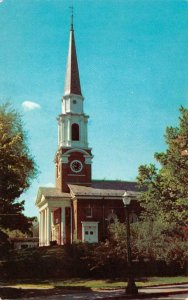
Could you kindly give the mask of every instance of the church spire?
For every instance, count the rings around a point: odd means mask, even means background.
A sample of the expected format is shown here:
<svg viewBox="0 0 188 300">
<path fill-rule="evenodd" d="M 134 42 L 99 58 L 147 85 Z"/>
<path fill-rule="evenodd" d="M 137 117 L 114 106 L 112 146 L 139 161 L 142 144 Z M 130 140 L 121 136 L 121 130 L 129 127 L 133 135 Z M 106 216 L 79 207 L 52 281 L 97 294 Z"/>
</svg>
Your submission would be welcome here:
<svg viewBox="0 0 188 300">
<path fill-rule="evenodd" d="M 68 55 L 66 72 L 65 83 L 65 95 L 74 94 L 82 96 L 80 82 L 78 65 L 77 60 L 76 50 L 74 34 L 73 17 L 73 9 L 71 6 L 72 11 L 71 18 L 70 37 L 69 42 L 69 46 Z"/>
</svg>

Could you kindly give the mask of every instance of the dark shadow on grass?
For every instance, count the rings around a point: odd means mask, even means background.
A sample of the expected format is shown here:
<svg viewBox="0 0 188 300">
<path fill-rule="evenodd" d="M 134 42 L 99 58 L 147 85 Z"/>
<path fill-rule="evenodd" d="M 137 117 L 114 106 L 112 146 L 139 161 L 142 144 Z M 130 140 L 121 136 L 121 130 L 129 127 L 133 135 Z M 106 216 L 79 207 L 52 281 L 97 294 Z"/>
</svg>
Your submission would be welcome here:
<svg viewBox="0 0 188 300">
<path fill-rule="evenodd" d="M 64 286 L 66 287 L 57 287 L 49 289 L 26 289 L 7 287 L 0 287 L 0 296 L 3 300 L 5 298 L 7 299 L 22 298 L 37 297 L 44 296 L 59 295 L 68 293 L 80 292 L 91 292 L 93 291 L 89 288 L 84 286 L 76 286 L 68 287 Z"/>
<path fill-rule="evenodd" d="M 3 300 L 5 298 L 7 299 L 22 298 L 23 296 L 22 290 L 20 289 L 15 288 L 3 287 L 4 288 L 0 288 L 0 296 Z"/>
</svg>

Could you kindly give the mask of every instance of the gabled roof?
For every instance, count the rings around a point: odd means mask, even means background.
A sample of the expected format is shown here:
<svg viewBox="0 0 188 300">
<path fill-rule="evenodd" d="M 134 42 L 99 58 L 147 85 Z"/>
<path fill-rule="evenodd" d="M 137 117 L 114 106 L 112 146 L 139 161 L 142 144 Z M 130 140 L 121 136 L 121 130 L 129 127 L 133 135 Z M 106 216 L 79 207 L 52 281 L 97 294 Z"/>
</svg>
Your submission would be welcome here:
<svg viewBox="0 0 188 300">
<path fill-rule="evenodd" d="M 46 197 L 57 197 L 55 198 L 61 197 L 59 198 L 64 197 L 70 197 L 70 194 L 68 193 L 61 192 L 60 189 L 53 187 L 40 187 L 39 189 L 40 193 L 44 195 Z"/>
<path fill-rule="evenodd" d="M 60 189 L 53 187 L 41 187 L 39 188 L 36 202 L 36 205 L 40 203 L 42 196 L 46 199 L 53 198 L 57 200 L 60 199 L 70 198 L 75 196 L 76 197 L 94 197 L 99 198 L 103 197 L 110 198 L 122 198 L 123 194 L 126 192 L 130 192 L 131 196 L 136 197 L 144 189 L 139 189 L 137 182 L 122 181 L 104 180 L 93 180 L 91 186 L 87 186 L 72 184 L 68 184 L 68 185 L 70 189 L 70 193 L 65 193 L 60 191 Z"/>
<path fill-rule="evenodd" d="M 94 180 L 93 182 L 92 180 L 92 185 L 88 187 L 89 186 L 85 186 L 70 184 L 68 185 L 72 193 L 76 196 L 80 196 L 97 197 L 114 197 L 118 198 L 122 197 L 125 192 L 126 191 L 127 191 L 131 192 L 132 196 L 135 195 L 135 197 L 137 196 L 140 191 L 136 182 L 115 181 Z"/>
<path fill-rule="evenodd" d="M 140 189 L 137 182 L 126 181 L 116 180 L 92 180 L 92 187 L 95 188 L 117 190 L 123 190 L 139 192 L 140 190 Z"/>
<path fill-rule="evenodd" d="M 58 188 L 52 187 L 39 187 L 39 188 L 36 201 L 36 206 L 41 200 L 42 196 L 47 199 L 48 198 L 57 198 L 55 199 L 64 198 L 70 198 L 70 193 L 62 193 Z"/>
</svg>

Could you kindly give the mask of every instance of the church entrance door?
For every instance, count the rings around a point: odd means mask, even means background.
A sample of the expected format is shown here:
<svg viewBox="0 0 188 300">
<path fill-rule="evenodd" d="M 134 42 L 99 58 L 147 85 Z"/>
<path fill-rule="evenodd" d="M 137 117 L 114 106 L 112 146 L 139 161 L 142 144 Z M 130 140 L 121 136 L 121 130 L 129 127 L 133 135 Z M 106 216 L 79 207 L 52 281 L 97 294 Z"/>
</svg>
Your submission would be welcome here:
<svg viewBox="0 0 188 300">
<path fill-rule="evenodd" d="M 82 222 L 82 241 L 84 242 L 93 243 L 97 243 L 98 241 L 98 222 Z"/>
</svg>

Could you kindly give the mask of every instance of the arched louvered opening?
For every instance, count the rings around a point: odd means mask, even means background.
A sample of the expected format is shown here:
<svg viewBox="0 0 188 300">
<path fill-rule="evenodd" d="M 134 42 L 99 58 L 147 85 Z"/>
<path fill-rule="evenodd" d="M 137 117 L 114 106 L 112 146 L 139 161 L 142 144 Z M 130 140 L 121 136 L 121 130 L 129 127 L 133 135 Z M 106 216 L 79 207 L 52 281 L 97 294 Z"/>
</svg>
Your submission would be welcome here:
<svg viewBox="0 0 188 300">
<path fill-rule="evenodd" d="M 80 136 L 79 138 L 80 134 L 79 133 L 79 125 L 75 123 L 73 124 L 72 125 L 72 131 L 71 129 L 72 136 L 72 140 L 75 141 L 79 141 Z"/>
</svg>

